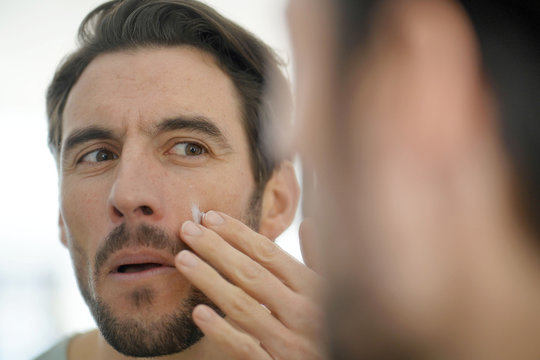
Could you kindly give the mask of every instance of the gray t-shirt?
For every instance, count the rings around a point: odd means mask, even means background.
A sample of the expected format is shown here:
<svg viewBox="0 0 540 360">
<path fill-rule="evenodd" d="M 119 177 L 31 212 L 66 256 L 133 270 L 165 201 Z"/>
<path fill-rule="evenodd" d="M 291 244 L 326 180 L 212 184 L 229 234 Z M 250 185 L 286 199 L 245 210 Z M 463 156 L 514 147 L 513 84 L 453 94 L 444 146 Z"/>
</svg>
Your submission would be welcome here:
<svg viewBox="0 0 540 360">
<path fill-rule="evenodd" d="M 44 353 L 40 355 L 33 360 L 67 360 L 67 356 L 68 346 L 73 337 L 68 337 L 63 339 L 48 350 Z"/>
</svg>

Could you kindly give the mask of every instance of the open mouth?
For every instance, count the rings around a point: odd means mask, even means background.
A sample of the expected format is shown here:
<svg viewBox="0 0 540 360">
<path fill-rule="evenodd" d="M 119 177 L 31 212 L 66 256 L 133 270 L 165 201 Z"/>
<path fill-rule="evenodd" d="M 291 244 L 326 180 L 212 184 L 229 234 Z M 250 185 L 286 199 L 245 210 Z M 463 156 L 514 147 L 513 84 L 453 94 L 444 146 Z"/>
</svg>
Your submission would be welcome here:
<svg viewBox="0 0 540 360">
<path fill-rule="evenodd" d="M 125 249 L 113 255 L 105 266 L 109 269 L 109 274 L 113 275 L 113 278 L 119 280 L 137 280 L 153 276 L 170 274 L 175 272 L 174 258 L 172 254 L 161 252 L 152 249 L 138 248 L 133 249 Z"/>
<path fill-rule="evenodd" d="M 164 265 L 163 264 L 155 263 L 140 263 L 138 264 L 129 264 L 121 265 L 117 268 L 115 272 L 118 273 L 134 273 L 141 272 L 158 268 L 164 267 Z"/>
</svg>

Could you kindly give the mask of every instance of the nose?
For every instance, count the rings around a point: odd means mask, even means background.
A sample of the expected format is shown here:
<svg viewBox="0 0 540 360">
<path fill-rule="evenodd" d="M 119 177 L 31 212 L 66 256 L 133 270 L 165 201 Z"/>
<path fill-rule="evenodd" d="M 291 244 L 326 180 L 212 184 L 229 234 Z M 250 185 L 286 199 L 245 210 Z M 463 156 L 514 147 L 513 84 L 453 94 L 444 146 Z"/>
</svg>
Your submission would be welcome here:
<svg viewBox="0 0 540 360">
<path fill-rule="evenodd" d="M 151 158 L 143 156 L 131 156 L 125 153 L 121 156 L 117 166 L 114 181 L 112 185 L 108 202 L 109 212 L 109 216 L 114 224 L 119 224 L 123 222 L 155 222 L 160 220 L 163 216 L 163 198 L 161 192 L 163 188 L 160 183 L 163 174 L 160 174 L 160 167 Z"/>
</svg>

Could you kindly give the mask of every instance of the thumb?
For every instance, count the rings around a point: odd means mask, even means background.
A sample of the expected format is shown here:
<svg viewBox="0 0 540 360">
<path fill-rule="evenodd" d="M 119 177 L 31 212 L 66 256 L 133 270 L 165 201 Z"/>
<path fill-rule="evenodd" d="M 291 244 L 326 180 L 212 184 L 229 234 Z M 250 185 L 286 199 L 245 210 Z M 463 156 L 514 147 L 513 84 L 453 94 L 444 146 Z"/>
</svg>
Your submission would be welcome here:
<svg viewBox="0 0 540 360">
<path fill-rule="evenodd" d="M 322 266 L 322 252 L 320 238 L 319 238 L 315 223 L 312 219 L 307 218 L 302 221 L 299 228 L 300 247 L 304 263 L 310 268 L 319 274 L 321 274 Z"/>
</svg>

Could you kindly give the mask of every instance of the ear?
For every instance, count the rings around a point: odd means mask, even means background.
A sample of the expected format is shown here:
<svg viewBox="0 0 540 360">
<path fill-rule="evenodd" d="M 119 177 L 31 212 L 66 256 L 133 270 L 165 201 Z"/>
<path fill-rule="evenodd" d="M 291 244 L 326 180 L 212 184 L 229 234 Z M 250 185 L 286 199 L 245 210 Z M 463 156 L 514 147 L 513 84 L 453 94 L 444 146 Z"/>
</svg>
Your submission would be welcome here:
<svg viewBox="0 0 540 360">
<path fill-rule="evenodd" d="M 66 247 L 68 246 L 67 241 L 67 230 L 66 230 L 62 214 L 59 212 L 58 218 L 58 222 L 60 234 L 60 240 L 62 244 Z"/>
<path fill-rule="evenodd" d="M 290 161 L 284 161 L 279 167 L 275 169 L 270 179 L 266 185 L 263 193 L 261 217 L 259 231 L 263 235 L 274 241 L 293 221 L 296 211 L 299 199 L 300 191 L 293 165 Z"/>
</svg>

